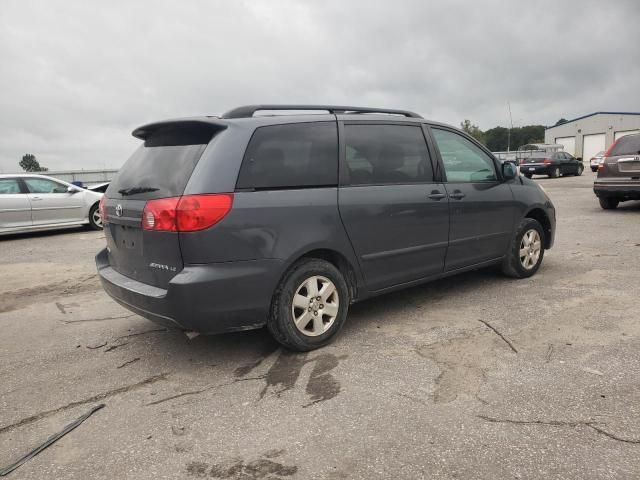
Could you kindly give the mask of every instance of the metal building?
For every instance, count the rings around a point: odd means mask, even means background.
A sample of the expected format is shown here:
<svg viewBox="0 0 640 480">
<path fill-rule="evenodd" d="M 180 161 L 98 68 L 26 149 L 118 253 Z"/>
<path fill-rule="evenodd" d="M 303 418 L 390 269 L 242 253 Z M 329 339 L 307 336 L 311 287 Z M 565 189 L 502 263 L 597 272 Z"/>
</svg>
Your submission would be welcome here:
<svg viewBox="0 0 640 480">
<path fill-rule="evenodd" d="M 564 145 L 564 151 L 587 161 L 600 151 L 606 151 L 613 142 L 622 136 L 635 133 L 640 133 L 640 113 L 620 112 L 597 112 L 570 120 L 560 125 L 546 128 L 545 133 L 545 143 Z"/>
</svg>

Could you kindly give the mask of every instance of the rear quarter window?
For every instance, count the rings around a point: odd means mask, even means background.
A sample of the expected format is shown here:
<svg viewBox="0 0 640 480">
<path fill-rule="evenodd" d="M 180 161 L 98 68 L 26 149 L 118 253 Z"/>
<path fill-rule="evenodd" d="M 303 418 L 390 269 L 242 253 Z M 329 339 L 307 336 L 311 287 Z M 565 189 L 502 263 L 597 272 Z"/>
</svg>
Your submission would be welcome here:
<svg viewBox="0 0 640 480">
<path fill-rule="evenodd" d="M 236 188 L 254 190 L 337 186 L 338 170 L 338 153 L 337 126 L 335 122 L 314 122 L 267 126 L 256 129 L 248 145 L 239 174 Z"/>
</svg>

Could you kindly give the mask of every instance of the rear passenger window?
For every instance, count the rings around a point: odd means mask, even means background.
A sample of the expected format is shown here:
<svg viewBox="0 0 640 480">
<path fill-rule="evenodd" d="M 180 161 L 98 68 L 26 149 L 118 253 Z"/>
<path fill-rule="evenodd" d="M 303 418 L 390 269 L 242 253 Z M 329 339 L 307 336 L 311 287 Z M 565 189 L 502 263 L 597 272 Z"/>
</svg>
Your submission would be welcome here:
<svg viewBox="0 0 640 480">
<path fill-rule="evenodd" d="M 493 181 L 497 180 L 494 162 L 490 156 L 472 142 L 459 134 L 449 131 L 432 128 L 433 135 L 439 150 L 448 182 L 472 182 Z"/>
<path fill-rule="evenodd" d="M 433 181 L 433 171 L 429 154 L 421 127 L 404 125 L 368 125 L 345 125 L 346 161 L 349 172 L 349 184 L 358 185 L 402 184 Z"/>
<path fill-rule="evenodd" d="M 315 123 L 302 123 L 270 126 L 257 128 L 247 148 L 240 171 L 236 187 L 240 189 L 276 189 L 333 186 L 337 185 L 338 168 L 337 125 L 333 122 L 319 122 Z"/>
<path fill-rule="evenodd" d="M 0 179 L 0 195 L 5 194 L 17 194 L 21 193 L 18 182 L 14 179 Z"/>
</svg>

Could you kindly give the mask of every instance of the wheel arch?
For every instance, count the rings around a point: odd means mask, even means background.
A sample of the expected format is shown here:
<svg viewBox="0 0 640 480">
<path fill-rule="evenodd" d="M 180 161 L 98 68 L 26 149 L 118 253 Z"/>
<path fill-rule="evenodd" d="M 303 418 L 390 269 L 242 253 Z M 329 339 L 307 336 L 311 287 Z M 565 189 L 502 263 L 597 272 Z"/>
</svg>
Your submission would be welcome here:
<svg viewBox="0 0 640 480">
<path fill-rule="evenodd" d="M 534 219 L 539 222 L 542 226 L 545 234 L 545 249 L 549 249 L 550 247 L 552 235 L 551 228 L 551 222 L 547 214 L 543 209 L 538 207 L 539 208 L 534 208 L 527 212 L 524 218 L 529 218 Z"/>
<path fill-rule="evenodd" d="M 358 272 L 354 266 L 345 255 L 335 249 L 325 248 L 316 248 L 300 254 L 287 264 L 283 270 L 280 279 L 284 277 L 291 267 L 301 260 L 307 258 L 315 258 L 327 261 L 335 267 L 342 273 L 349 288 L 350 297 L 352 301 L 358 298 L 359 285 L 358 278 Z"/>
</svg>

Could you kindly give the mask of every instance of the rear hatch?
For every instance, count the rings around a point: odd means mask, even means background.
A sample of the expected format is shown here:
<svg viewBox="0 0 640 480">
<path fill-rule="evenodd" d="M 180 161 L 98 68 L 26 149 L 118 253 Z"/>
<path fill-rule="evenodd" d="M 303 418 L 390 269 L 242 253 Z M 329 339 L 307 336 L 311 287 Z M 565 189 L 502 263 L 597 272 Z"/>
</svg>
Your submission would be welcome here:
<svg viewBox="0 0 640 480">
<path fill-rule="evenodd" d="M 209 141 L 224 127 L 194 122 L 174 122 L 167 124 L 158 124 L 135 130 L 134 135 L 144 139 L 144 144 L 140 146 L 118 172 L 105 193 L 104 207 L 106 215 L 105 232 L 110 266 L 123 275 L 141 282 L 165 289 L 169 282 L 184 266 L 177 232 L 147 230 L 142 228 L 143 211 L 147 202 L 163 198 L 178 197 L 182 195 L 194 169 Z"/>
<path fill-rule="evenodd" d="M 640 180 L 640 134 L 634 134 L 625 136 L 616 141 L 607 153 L 599 169 L 598 177 L 612 177 L 620 179 Z"/>
</svg>

